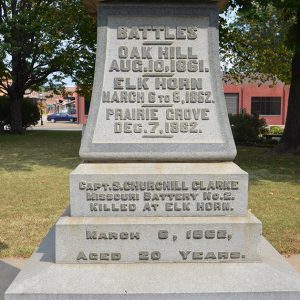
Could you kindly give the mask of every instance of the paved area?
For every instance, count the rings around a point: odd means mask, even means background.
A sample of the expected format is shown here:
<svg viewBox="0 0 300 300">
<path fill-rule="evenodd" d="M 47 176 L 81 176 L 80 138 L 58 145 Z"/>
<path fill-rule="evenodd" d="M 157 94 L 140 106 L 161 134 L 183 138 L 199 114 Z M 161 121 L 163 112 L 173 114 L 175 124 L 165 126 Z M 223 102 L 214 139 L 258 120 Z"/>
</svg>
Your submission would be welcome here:
<svg viewBox="0 0 300 300">
<path fill-rule="evenodd" d="M 0 260 L 0 300 L 4 300 L 4 293 L 14 279 L 22 268 L 25 266 L 27 260 L 26 259 L 14 258 L 8 258 L 10 259 L 6 259 Z M 300 254 L 296 254 L 298 255 L 293 255 L 287 258 L 287 260 L 300 274 Z"/>
<path fill-rule="evenodd" d="M 297 255 L 291 255 L 291 256 L 286 258 L 289 263 L 300 273 L 300 254 L 295 254 Z"/>
<path fill-rule="evenodd" d="M 43 116 L 43 124 L 42 126 L 40 121 L 36 126 L 33 126 L 27 129 L 28 130 L 49 130 L 68 131 L 82 131 L 82 129 L 83 125 L 81 124 L 74 123 L 62 121 L 54 123 L 49 122 L 46 120 L 46 116 Z"/>
<path fill-rule="evenodd" d="M 24 267 L 27 260 L 25 259 L 20 259 L 10 258 L 12 259 L 8 259 L 0 260 L 0 300 L 4 300 L 4 293 L 22 268 Z"/>
</svg>

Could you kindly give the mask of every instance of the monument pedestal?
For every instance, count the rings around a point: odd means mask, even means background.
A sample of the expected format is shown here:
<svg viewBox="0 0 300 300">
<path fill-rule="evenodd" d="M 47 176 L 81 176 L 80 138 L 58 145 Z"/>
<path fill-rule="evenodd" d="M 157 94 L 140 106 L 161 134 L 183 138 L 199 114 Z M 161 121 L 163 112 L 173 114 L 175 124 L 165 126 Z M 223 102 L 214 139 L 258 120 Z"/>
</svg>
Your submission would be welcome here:
<svg viewBox="0 0 300 300">
<path fill-rule="evenodd" d="M 71 216 L 101 217 L 114 216 L 118 217 L 129 216 L 147 217 L 152 216 L 196 216 L 246 216 L 248 207 L 248 174 L 232 162 L 220 162 L 218 163 L 87 163 L 81 164 L 70 174 L 70 192 Z"/>
<path fill-rule="evenodd" d="M 219 262 L 223 263 L 260 261 L 258 246 L 261 236 L 262 226 L 260 221 L 249 213 L 244 217 L 122 217 L 74 217 L 64 216 L 60 218 L 56 225 L 56 263 L 88 263 L 92 264 L 107 263 L 152 263 L 175 262 L 179 263 L 196 262 Z"/>
<path fill-rule="evenodd" d="M 39 248 L 33 255 L 26 266 L 19 274 L 7 291 L 5 296 L 5 300 L 114 300 L 123 299 L 138 300 L 142 299 L 149 300 L 205 300 L 298 300 L 300 293 L 300 283 L 299 276 L 268 242 L 262 239 L 259 247 L 262 261 L 258 263 L 164 263 L 132 264 L 105 264 L 97 265 L 59 264 L 55 263 L 55 232 L 53 229 L 47 236 Z"/>
</svg>

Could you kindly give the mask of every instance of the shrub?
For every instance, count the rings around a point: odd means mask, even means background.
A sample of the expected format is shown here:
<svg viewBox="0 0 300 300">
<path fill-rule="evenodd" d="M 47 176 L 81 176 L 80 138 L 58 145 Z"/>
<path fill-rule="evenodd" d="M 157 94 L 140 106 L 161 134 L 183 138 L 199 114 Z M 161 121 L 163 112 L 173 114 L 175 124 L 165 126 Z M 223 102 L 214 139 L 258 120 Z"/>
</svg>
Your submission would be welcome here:
<svg viewBox="0 0 300 300">
<path fill-rule="evenodd" d="M 39 109 L 37 105 L 31 101 L 25 100 L 24 102 L 23 100 L 22 111 L 22 119 L 23 127 L 26 128 L 27 128 L 33 125 L 37 125 L 41 117 Z"/>
<path fill-rule="evenodd" d="M 266 123 L 264 119 L 260 119 L 259 116 L 255 115 L 251 115 L 247 113 L 242 111 L 240 114 L 234 115 L 229 115 L 229 118 L 231 126 L 234 139 L 236 143 L 253 143 L 257 141 L 258 141 L 259 137 L 262 133 L 264 133 L 266 127 Z"/>
<path fill-rule="evenodd" d="M 279 134 L 283 134 L 283 128 L 282 128 L 278 126 L 271 126 L 269 130 L 270 135 L 271 134 L 275 134 L 275 135 Z"/>
<path fill-rule="evenodd" d="M 25 99 L 22 104 L 22 119 L 23 127 L 26 128 L 37 124 L 40 118 L 40 113 L 38 108 L 36 104 L 32 102 Z M 2 130 L 3 131 L 5 126 L 9 126 L 10 127 L 11 120 L 10 109 L 10 101 L 9 97 L 4 96 L 0 96 L 0 131 Z"/>
</svg>

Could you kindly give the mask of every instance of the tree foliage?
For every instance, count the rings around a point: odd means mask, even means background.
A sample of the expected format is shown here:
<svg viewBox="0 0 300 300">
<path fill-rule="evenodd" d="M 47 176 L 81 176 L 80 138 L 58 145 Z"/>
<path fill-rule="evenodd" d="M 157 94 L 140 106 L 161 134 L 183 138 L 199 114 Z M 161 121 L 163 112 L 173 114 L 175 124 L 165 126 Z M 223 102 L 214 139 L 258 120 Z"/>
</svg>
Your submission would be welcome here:
<svg viewBox="0 0 300 300">
<path fill-rule="evenodd" d="M 11 100 L 11 108 L 12 130 L 15 132 L 22 132 L 22 119 L 21 108 L 25 91 L 29 89 L 35 89 L 43 84 L 47 83 L 51 86 L 58 83 L 66 76 L 70 76 L 78 63 L 81 56 L 82 38 L 82 33 L 87 26 L 89 17 L 84 8 L 80 0 L 62 0 L 58 1 L 48 0 L 0 0 L 0 91 L 9 96 Z"/>
<path fill-rule="evenodd" d="M 282 139 L 277 150 L 284 152 L 289 152 L 300 153 L 300 0 L 257 0 L 253 1 L 239 0 L 230 0 L 230 7 L 236 9 L 238 16 L 238 20 L 222 28 L 224 29 L 222 43 L 225 50 L 223 52 L 224 58 L 232 64 L 229 73 L 233 78 L 242 80 L 245 77 L 263 82 L 270 80 L 282 79 L 285 83 L 290 83 L 290 89 L 288 110 L 286 124 Z M 226 24 L 223 19 L 222 25 Z"/>
<path fill-rule="evenodd" d="M 231 6 L 225 14 L 222 30 L 221 47 L 221 55 L 224 62 L 223 67 L 226 75 L 225 79 L 243 83 L 244 80 L 256 82 L 276 82 L 278 79 L 287 84 L 291 82 L 291 66 L 293 55 L 293 50 L 290 44 L 290 35 L 291 29 L 295 22 L 295 13 L 288 20 L 282 11 L 270 4 L 263 6 L 256 2 L 247 10 L 237 11 L 233 20 L 228 16 L 233 12 Z"/>
<path fill-rule="evenodd" d="M 79 60 L 79 62 L 76 66 L 72 75 L 72 79 L 76 84 L 78 88 L 78 91 L 88 99 L 92 98 L 91 97 L 94 78 L 94 73 L 96 57 L 97 31 L 96 17 L 89 17 L 85 16 L 85 26 L 81 26 L 79 29 L 79 38 L 78 42 L 81 46 L 81 54 Z"/>
</svg>

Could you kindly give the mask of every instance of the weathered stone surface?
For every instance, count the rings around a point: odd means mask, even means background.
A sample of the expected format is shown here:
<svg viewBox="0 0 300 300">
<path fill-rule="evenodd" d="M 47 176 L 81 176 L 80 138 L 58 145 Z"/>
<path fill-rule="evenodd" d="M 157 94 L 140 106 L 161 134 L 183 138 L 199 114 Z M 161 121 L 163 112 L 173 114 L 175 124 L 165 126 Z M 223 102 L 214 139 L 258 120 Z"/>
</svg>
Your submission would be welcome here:
<svg viewBox="0 0 300 300">
<path fill-rule="evenodd" d="M 160 3 L 148 6 L 144 4 L 103 3 L 99 12 L 97 58 L 93 96 L 88 120 L 81 144 L 80 155 L 86 161 L 214 161 L 234 160 L 236 150 L 230 129 L 222 87 L 219 56 L 218 33 L 218 10 L 215 6 L 197 4 L 185 5 L 166 5 L 163 10 Z"/>
<path fill-rule="evenodd" d="M 83 0 L 84 3 L 88 10 L 91 14 L 96 16 L 97 12 L 97 4 L 101 2 L 117 2 L 115 1 L 122 2 L 128 2 L 126 3 L 133 2 L 148 3 L 152 3 L 156 1 L 150 0 L 123 0 L 125 1 L 119 0 Z M 216 3 L 219 9 L 222 10 L 225 6 L 227 4 L 228 0 L 215 0 L 217 1 L 211 0 L 189 0 L 190 3 Z M 159 3 L 168 3 L 168 2 L 173 4 L 177 2 L 182 4 L 182 0 L 160 0 Z M 188 1 L 183 2 L 186 4 L 187 2 Z"/>
<path fill-rule="evenodd" d="M 203 263 L 208 262 L 248 262 L 259 261 L 258 245 L 261 238 L 262 224 L 252 214 L 245 217 L 170 217 L 166 218 L 150 217 L 115 217 L 111 218 L 73 217 L 64 216 L 60 218 L 56 225 L 56 263 L 134 263 L 191 262 Z"/>
<path fill-rule="evenodd" d="M 298 300 L 300 296 L 300 277 L 276 251 L 263 239 L 260 246 L 262 259 L 262 263 L 201 264 L 197 263 L 181 264 L 177 263 L 159 264 L 104 264 L 100 266 L 90 265 L 54 264 L 55 251 L 54 242 L 54 232 L 52 231 L 45 240 L 26 266 L 19 274 L 6 293 L 5 300 L 75 300 L 121 300 L 125 299 L 140 300 L 171 300 L 175 299 L 186 300 L 204 299 L 211 300 Z"/>
<path fill-rule="evenodd" d="M 71 216 L 178 216 L 243 216 L 247 214 L 248 194 L 248 174 L 231 162 L 221 163 L 147 163 L 81 164 L 70 174 L 70 190 Z"/>
</svg>

